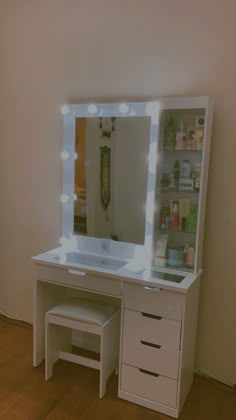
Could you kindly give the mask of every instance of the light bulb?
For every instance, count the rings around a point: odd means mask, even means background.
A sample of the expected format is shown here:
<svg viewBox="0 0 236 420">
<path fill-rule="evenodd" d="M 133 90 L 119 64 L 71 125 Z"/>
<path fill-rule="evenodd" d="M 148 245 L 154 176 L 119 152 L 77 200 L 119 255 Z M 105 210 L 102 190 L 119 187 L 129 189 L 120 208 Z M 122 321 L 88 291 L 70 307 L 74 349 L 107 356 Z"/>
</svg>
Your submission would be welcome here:
<svg viewBox="0 0 236 420">
<path fill-rule="evenodd" d="M 67 151 L 63 151 L 63 153 L 62 151 L 60 155 L 63 160 L 67 160 L 70 156 L 70 155 Z"/>
<path fill-rule="evenodd" d="M 74 153 L 74 159 L 76 160 L 78 158 L 78 154 L 76 153 Z"/>
<path fill-rule="evenodd" d="M 74 201 L 77 200 L 77 196 L 78 195 L 74 194 Z"/>
<path fill-rule="evenodd" d="M 129 109 L 128 105 L 124 103 L 119 106 L 119 111 L 123 114 L 124 114 L 128 113 Z"/>
<path fill-rule="evenodd" d="M 61 202 L 64 203 L 68 203 L 70 198 L 69 195 L 65 194 L 62 194 L 61 197 Z"/>
<path fill-rule="evenodd" d="M 97 106 L 95 104 L 92 104 L 88 105 L 88 112 L 91 114 L 96 114 L 98 111 Z"/>
<path fill-rule="evenodd" d="M 64 236 L 60 238 L 59 243 L 62 245 L 64 245 L 65 241 L 66 243 L 67 238 Z"/>
<path fill-rule="evenodd" d="M 64 115 L 68 115 L 70 113 L 70 109 L 68 105 L 63 105 L 61 108 L 61 113 Z"/>
</svg>

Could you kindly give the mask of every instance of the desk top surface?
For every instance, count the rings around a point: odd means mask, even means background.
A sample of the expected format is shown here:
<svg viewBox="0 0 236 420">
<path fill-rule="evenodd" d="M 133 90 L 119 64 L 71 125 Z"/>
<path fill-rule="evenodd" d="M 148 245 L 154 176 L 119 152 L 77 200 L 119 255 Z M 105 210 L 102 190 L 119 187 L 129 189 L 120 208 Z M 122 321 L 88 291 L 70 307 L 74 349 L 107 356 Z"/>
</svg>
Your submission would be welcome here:
<svg viewBox="0 0 236 420">
<path fill-rule="evenodd" d="M 111 259 L 116 267 L 108 266 L 100 264 L 104 260 L 104 256 L 92 256 L 95 260 L 99 258 L 102 260 L 92 264 L 79 262 L 71 261 L 66 256 L 65 252 L 62 252 L 62 248 L 57 248 L 38 255 L 32 258 L 35 263 L 70 270 L 76 270 L 91 274 L 120 280 L 124 280 L 128 282 L 144 286 L 157 287 L 181 293 L 187 293 L 191 286 L 201 274 L 201 271 L 197 274 L 182 272 L 174 272 L 176 271 L 160 268 L 150 269 L 144 268 L 136 262 L 132 261 L 126 261 L 120 266 L 118 257 L 117 259 L 111 258 Z"/>
</svg>

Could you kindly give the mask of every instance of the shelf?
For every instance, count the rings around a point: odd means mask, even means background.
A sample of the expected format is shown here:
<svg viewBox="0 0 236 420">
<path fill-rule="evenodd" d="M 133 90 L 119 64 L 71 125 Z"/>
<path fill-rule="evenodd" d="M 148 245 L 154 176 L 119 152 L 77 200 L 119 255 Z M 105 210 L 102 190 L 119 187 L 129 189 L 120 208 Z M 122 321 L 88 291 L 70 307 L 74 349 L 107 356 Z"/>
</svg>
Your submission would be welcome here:
<svg viewBox="0 0 236 420">
<path fill-rule="evenodd" d="M 202 153 L 202 150 L 190 150 L 186 149 L 182 150 L 178 150 L 174 149 L 175 150 L 170 150 L 160 149 L 159 152 L 175 153 Z"/>
<path fill-rule="evenodd" d="M 199 192 L 200 191 L 189 191 L 173 190 L 163 190 L 157 189 L 157 192 L 160 193 L 171 193 L 186 194 L 197 194 L 198 196 Z"/>
<path fill-rule="evenodd" d="M 182 230 L 167 228 L 155 227 L 155 231 L 156 230 L 166 233 L 171 233 L 169 232 L 173 233 L 193 235 L 196 235 L 196 232 L 180 231 Z"/>
<path fill-rule="evenodd" d="M 180 273 L 177 275 L 179 275 L 182 273 L 192 273 L 194 272 L 194 268 L 190 268 L 186 266 L 176 267 L 171 266 L 167 265 L 163 267 L 152 264 L 152 271 L 172 273 L 175 274 L 176 272 Z"/>
</svg>

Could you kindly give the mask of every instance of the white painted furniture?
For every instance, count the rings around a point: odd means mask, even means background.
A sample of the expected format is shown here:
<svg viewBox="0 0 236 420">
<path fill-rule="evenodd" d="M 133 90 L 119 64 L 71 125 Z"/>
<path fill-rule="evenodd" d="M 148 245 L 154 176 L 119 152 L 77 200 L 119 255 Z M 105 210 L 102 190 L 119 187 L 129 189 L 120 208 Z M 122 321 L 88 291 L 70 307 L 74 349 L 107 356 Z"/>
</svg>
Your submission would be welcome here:
<svg viewBox="0 0 236 420">
<path fill-rule="evenodd" d="M 155 272 L 133 273 L 124 267 L 117 270 L 101 270 L 87 266 L 77 266 L 66 263 L 60 262 L 60 249 L 34 257 L 37 273 L 34 285 L 34 343 L 33 348 L 34 366 L 38 366 L 44 359 L 45 321 L 45 314 L 68 297 L 81 297 L 98 301 L 105 301 L 121 307 L 119 377 L 118 396 L 122 398 L 174 417 L 178 417 L 193 382 L 196 331 L 200 278 L 200 272 L 198 275 L 190 274 L 183 276 L 183 280 L 179 283 L 159 279 Z M 93 348 L 97 344 L 85 342 L 85 347 L 89 349 Z"/>
<path fill-rule="evenodd" d="M 120 314 L 118 308 L 114 305 L 108 303 L 91 301 L 85 299 L 71 298 L 49 310 L 45 316 L 45 332 L 46 336 L 45 345 L 45 379 L 47 380 L 53 375 L 53 366 L 58 359 L 62 359 L 100 370 L 99 393 L 101 399 L 105 394 L 107 381 L 111 374 L 118 366 L 119 343 L 120 323 Z M 98 335 L 100 338 L 100 360 L 95 360 L 72 353 L 72 329 L 78 331 Z"/>
<path fill-rule="evenodd" d="M 135 285 L 125 282 L 124 287 L 122 347 L 120 366 L 121 371 L 119 387 L 119 397 L 178 418 L 193 380 L 194 364 L 194 354 L 196 331 L 199 288 L 199 277 L 190 287 L 187 294 L 173 292 L 157 285 L 153 286 Z"/>
<path fill-rule="evenodd" d="M 193 380 L 199 291 L 202 261 L 205 210 L 212 121 L 212 103 L 209 97 L 180 98 L 160 98 L 158 102 L 141 103 L 65 105 L 62 109 L 64 116 L 64 150 L 61 156 L 64 160 L 63 205 L 63 230 L 62 247 L 40 255 L 34 258 L 37 268 L 37 276 L 34 289 L 34 366 L 38 366 L 44 359 L 44 314 L 68 296 L 91 296 L 96 300 L 105 299 L 121 306 L 121 316 L 118 397 L 174 417 L 178 417 L 188 394 Z M 138 212 L 145 207 L 144 239 L 143 243 L 132 243 L 132 238 L 123 242 L 104 239 L 108 232 L 113 232 L 108 225 L 97 238 L 74 235 L 74 190 L 75 168 L 74 159 L 76 118 L 100 118 L 104 117 L 129 118 L 145 116 L 150 119 L 149 149 L 145 156 L 148 166 L 146 204 L 143 202 L 133 210 Z M 152 264 L 157 240 L 163 233 L 168 235 L 168 248 L 175 250 L 189 244 L 191 249 L 196 249 L 190 265 L 182 257 L 181 266 L 173 267 L 170 257 L 167 266 L 157 267 Z M 184 126 L 185 133 L 178 132 L 178 138 L 188 136 L 189 145 L 181 149 L 175 145 L 171 148 L 166 142 L 166 128 L 171 118 L 180 126 Z M 162 212 L 165 207 L 171 208 L 173 201 L 177 201 L 182 209 L 178 216 L 181 217 L 181 223 L 163 223 Z M 184 164 L 192 168 L 185 180 L 185 175 L 176 174 L 176 160 L 183 169 Z M 125 184 L 132 193 L 138 190 L 140 181 L 138 175 L 132 185 L 125 178 Z M 198 187 L 186 190 L 186 185 L 191 185 L 198 176 Z M 122 175 L 124 159 L 118 162 L 119 172 L 118 179 Z M 167 173 L 170 179 L 167 188 L 161 177 Z M 190 145 L 192 136 L 198 137 L 196 145 Z M 175 142 L 176 133 L 172 131 L 168 136 Z M 184 211 L 184 204 L 189 203 L 190 212 Z M 201 176 L 199 180 L 199 168 L 201 164 Z M 138 216 L 134 214 L 130 224 Z M 192 119 L 196 122 L 193 130 Z M 95 189 L 90 192 L 93 196 Z M 113 190 L 117 187 L 113 184 Z M 110 222 L 108 216 L 106 222 Z"/>
</svg>

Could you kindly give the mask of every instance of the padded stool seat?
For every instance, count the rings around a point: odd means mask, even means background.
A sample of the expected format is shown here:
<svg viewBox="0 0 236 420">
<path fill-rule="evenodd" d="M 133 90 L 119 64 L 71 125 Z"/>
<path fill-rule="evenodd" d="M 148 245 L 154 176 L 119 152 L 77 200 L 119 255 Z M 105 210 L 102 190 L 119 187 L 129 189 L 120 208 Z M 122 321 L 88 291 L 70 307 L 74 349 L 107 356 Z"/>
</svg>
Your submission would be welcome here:
<svg viewBox="0 0 236 420">
<path fill-rule="evenodd" d="M 120 313 L 119 308 L 115 305 L 105 302 L 95 301 L 79 298 L 71 298 L 52 308 L 46 313 L 45 320 L 46 324 L 45 355 L 45 379 L 47 380 L 53 375 L 53 366 L 58 359 L 62 359 L 94 368 L 100 370 L 100 376 L 99 397 L 102 398 L 106 390 L 106 383 L 110 375 L 118 367 L 119 347 Z M 83 356 L 79 356 L 72 353 L 72 329 L 95 334 L 100 336 L 100 361 L 87 358 Z"/>
<path fill-rule="evenodd" d="M 65 302 L 54 307 L 46 313 L 57 316 L 62 316 L 65 318 L 102 326 L 116 311 L 117 313 L 117 306 L 107 303 L 92 301 L 85 299 L 70 298 Z"/>
</svg>

